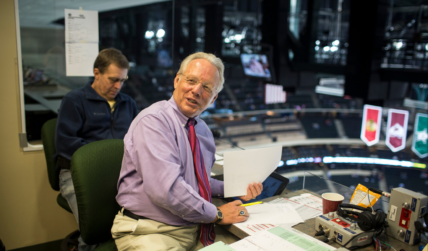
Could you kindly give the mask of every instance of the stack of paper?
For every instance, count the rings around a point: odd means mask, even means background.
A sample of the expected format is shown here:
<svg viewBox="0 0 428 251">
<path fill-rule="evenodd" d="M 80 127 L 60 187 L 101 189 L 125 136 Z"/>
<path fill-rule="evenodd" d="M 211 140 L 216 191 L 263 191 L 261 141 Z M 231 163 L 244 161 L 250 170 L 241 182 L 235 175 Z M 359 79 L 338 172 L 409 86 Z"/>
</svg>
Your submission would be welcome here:
<svg viewBox="0 0 428 251">
<path fill-rule="evenodd" d="M 247 210 L 250 216 L 247 221 L 241 223 L 233 224 L 248 234 L 252 235 L 258 232 L 272 228 L 279 225 L 292 226 L 297 224 L 303 222 L 302 218 L 292 206 L 288 204 L 283 203 L 281 204 L 259 204 L 251 206 L 246 207 Z"/>
<path fill-rule="evenodd" d="M 290 228 L 293 226 L 322 214 L 322 200 L 311 194 L 308 193 L 290 198 L 279 198 L 267 203 L 250 206 L 246 207 L 250 215 L 247 221 L 241 223 L 233 224 L 248 234 L 253 235 L 261 231 L 269 230 L 278 226 L 286 228 Z M 271 205 L 278 205 L 276 207 Z"/>
<path fill-rule="evenodd" d="M 295 229 L 286 229 L 281 227 L 277 227 L 266 231 L 260 232 L 254 235 L 245 238 L 228 246 L 223 243 L 218 244 L 216 243 L 201 250 L 206 251 L 215 250 L 220 251 L 275 251 L 279 250 L 296 251 L 302 251 L 306 250 L 313 251 L 332 251 L 337 249 L 326 244 Z"/>
<path fill-rule="evenodd" d="M 224 152 L 224 197 L 227 198 L 237 196 L 242 196 L 247 194 L 247 187 L 254 182 L 263 182 L 277 167 L 281 158 L 282 146 L 275 146 L 263 148 L 238 151 Z"/>
<path fill-rule="evenodd" d="M 306 193 L 304 194 L 290 198 L 290 200 L 300 203 L 318 210 L 322 211 L 322 199 L 316 196 L 309 193 Z"/>
<path fill-rule="evenodd" d="M 273 204 L 287 204 L 293 207 L 301 217 L 304 221 L 322 214 L 322 200 L 321 202 L 316 199 L 320 199 L 310 194 L 301 194 L 303 195 L 293 197 L 288 199 L 286 198 L 278 198 L 268 203 Z"/>
</svg>

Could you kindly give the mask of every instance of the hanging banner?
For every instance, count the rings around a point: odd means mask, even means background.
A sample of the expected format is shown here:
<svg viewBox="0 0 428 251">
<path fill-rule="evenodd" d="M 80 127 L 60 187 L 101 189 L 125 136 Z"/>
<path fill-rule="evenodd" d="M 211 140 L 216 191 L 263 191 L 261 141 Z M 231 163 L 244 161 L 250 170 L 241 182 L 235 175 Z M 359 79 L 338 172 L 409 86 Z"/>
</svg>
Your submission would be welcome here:
<svg viewBox="0 0 428 251">
<path fill-rule="evenodd" d="M 404 110 L 389 109 L 388 114 L 388 119 L 386 133 L 386 140 L 385 144 L 390 148 L 392 152 L 396 152 L 401 150 L 405 148 L 406 143 L 407 129 L 409 112 Z"/>
<path fill-rule="evenodd" d="M 427 157 L 428 155 L 428 131 L 427 133 L 428 127 L 428 114 L 418 113 L 417 112 L 416 116 L 414 128 L 413 139 L 412 147 L 412 151 L 416 154 L 421 158 Z"/>
<path fill-rule="evenodd" d="M 373 145 L 377 143 L 378 143 L 380 134 L 381 119 L 382 113 L 382 107 L 375 106 L 369 105 L 364 105 L 363 118 L 362 122 L 361 135 L 361 139 L 369 146 Z"/>
</svg>

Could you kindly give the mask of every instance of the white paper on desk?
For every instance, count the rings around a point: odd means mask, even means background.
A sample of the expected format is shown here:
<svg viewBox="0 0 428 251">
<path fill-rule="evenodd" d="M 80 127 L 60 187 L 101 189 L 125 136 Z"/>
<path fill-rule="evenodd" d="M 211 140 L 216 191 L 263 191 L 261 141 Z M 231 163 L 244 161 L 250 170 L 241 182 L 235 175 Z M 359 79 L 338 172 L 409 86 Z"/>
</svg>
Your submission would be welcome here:
<svg viewBox="0 0 428 251">
<path fill-rule="evenodd" d="M 280 250 L 295 251 L 303 251 L 305 250 L 285 240 L 278 236 L 273 234 L 268 231 L 263 231 L 265 232 L 259 232 L 258 234 L 251 236 L 245 238 L 247 241 L 261 248 L 262 250 L 267 251 L 276 251 Z"/>
<path fill-rule="evenodd" d="M 274 200 L 273 200 L 267 203 L 272 204 L 288 204 L 294 208 L 295 209 L 301 206 L 302 204 L 299 203 L 288 199 L 286 198 L 278 198 Z"/>
<path fill-rule="evenodd" d="M 223 160 L 223 156 L 219 155 L 220 154 L 215 154 L 215 160 L 218 161 Z"/>
<path fill-rule="evenodd" d="M 211 245 L 205 247 L 199 250 L 204 251 L 238 251 L 221 241 L 217 241 L 219 242 L 216 242 Z"/>
<path fill-rule="evenodd" d="M 261 224 L 270 224 L 274 225 L 281 224 L 294 223 L 296 224 L 304 221 L 302 219 L 299 215 L 290 205 L 284 204 L 260 204 L 246 207 L 247 210 L 250 215 L 246 222 L 238 223 L 233 224 L 240 228 L 248 225 Z"/>
<path fill-rule="evenodd" d="M 265 231 L 269 229 L 275 228 L 278 225 L 268 224 L 250 224 L 252 225 L 246 224 L 240 224 L 242 225 L 238 225 L 237 227 L 249 235 L 253 235 L 261 231 Z M 280 226 L 286 225 L 292 227 L 290 226 L 295 225 L 295 223 L 290 223 L 286 224 L 281 224 Z"/>
<path fill-rule="evenodd" d="M 290 200 L 286 198 L 279 198 L 269 202 L 267 203 L 272 204 L 287 204 L 293 207 L 305 222 L 308 219 L 313 218 L 317 216 L 322 214 L 322 210 L 314 208 L 310 206 L 294 201 Z M 313 203 L 312 201 L 309 202 Z"/>
<path fill-rule="evenodd" d="M 322 214 L 322 211 L 320 211 L 317 209 L 312 208 L 305 205 L 300 205 L 299 207 L 295 208 L 295 209 L 305 222 L 307 220 L 315 217 Z"/>
<path fill-rule="evenodd" d="M 270 147 L 246 150 L 225 152 L 224 155 L 224 196 L 225 198 L 237 196 L 242 196 L 247 194 L 247 189 L 248 185 L 254 182 L 263 182 L 277 167 L 280 161 L 282 150 L 282 146 L 274 146 Z"/>
<path fill-rule="evenodd" d="M 305 205 L 321 211 L 323 210 L 322 205 L 322 199 L 315 196 L 307 193 L 308 194 L 304 194 L 297 196 L 295 196 L 288 199 Z"/>
<path fill-rule="evenodd" d="M 257 246 L 263 250 L 268 251 L 286 250 L 289 251 L 302 251 L 306 250 L 315 251 L 322 251 L 335 250 L 337 249 L 319 241 L 314 238 L 304 234 L 299 231 L 292 229 L 287 229 L 279 227 L 266 231 L 260 232 L 252 236 L 246 237 L 245 240 Z"/>
<path fill-rule="evenodd" d="M 248 241 L 246 239 L 242 239 L 242 240 L 236 242 L 229 245 L 232 248 L 237 251 L 264 251 L 264 250 Z"/>
</svg>

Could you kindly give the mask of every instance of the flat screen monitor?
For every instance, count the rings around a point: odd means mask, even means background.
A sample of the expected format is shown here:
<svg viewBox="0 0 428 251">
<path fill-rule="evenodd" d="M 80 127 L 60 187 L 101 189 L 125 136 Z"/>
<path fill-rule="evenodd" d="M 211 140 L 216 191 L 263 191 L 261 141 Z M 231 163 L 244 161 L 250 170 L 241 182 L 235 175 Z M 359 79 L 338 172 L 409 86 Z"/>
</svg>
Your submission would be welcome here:
<svg viewBox="0 0 428 251">
<path fill-rule="evenodd" d="M 273 82 L 272 68 L 270 66 L 269 61 L 267 55 L 263 54 L 242 54 L 240 55 L 241 59 L 241 62 L 243 67 L 244 73 L 247 77 L 256 78 L 258 78 L 266 81 Z"/>
</svg>

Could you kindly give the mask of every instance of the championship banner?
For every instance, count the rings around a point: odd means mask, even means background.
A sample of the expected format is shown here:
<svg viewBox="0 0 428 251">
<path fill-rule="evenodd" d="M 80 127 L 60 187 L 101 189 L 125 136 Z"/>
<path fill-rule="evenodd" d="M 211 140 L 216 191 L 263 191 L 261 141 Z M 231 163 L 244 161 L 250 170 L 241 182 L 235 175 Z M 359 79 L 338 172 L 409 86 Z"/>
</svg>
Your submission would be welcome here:
<svg viewBox="0 0 428 251">
<path fill-rule="evenodd" d="M 369 105 L 364 105 L 363 117 L 361 130 L 361 134 L 360 138 L 369 146 L 373 145 L 377 143 L 378 143 L 380 134 L 381 119 L 382 113 L 382 107 L 375 106 Z"/>
<path fill-rule="evenodd" d="M 412 151 L 416 154 L 421 158 L 427 157 L 428 155 L 428 132 L 427 134 L 428 126 L 428 114 L 417 113 L 416 116 L 414 128 L 413 139 L 412 147 Z"/>
<path fill-rule="evenodd" d="M 392 152 L 396 152 L 401 150 L 405 148 L 406 144 L 407 128 L 408 122 L 409 112 L 404 110 L 389 109 L 388 114 L 388 119 L 386 131 L 386 140 L 385 144 L 390 148 Z"/>
</svg>

